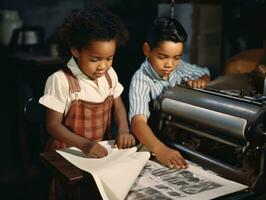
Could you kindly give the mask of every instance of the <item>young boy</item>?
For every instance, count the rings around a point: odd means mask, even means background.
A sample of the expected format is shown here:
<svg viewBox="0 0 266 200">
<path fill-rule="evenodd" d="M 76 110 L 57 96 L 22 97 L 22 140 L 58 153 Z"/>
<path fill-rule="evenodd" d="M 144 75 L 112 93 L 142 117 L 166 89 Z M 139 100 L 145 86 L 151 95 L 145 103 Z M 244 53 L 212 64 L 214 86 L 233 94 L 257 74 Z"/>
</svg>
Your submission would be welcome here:
<svg viewBox="0 0 266 200">
<path fill-rule="evenodd" d="M 40 98 L 39 102 L 47 107 L 46 122 L 47 130 L 51 136 L 47 146 L 47 150 L 54 150 L 74 146 L 82 150 L 88 157 L 100 158 L 107 155 L 107 150 L 101 145 L 98 142 L 106 138 L 106 133 L 110 134 L 111 113 L 113 113 L 117 128 L 117 132 L 116 143 L 119 148 L 127 148 L 135 145 L 135 140 L 132 134 L 130 134 L 127 119 L 126 111 L 120 96 L 123 90 L 123 86 L 118 82 L 118 78 L 116 73 L 112 67 L 112 63 L 117 45 L 123 44 L 127 38 L 127 33 L 126 29 L 117 16 L 104 9 L 96 8 L 76 11 L 66 18 L 58 33 L 59 37 L 59 51 L 62 56 L 69 56 L 69 60 L 67 66 L 48 77 L 45 88 L 44 95 Z"/>
<path fill-rule="evenodd" d="M 147 123 L 148 119 L 150 115 L 149 104 L 150 101 L 158 97 L 166 88 L 175 86 L 176 84 L 180 84 L 185 78 L 188 79 L 187 85 L 194 88 L 203 88 L 209 80 L 209 71 L 207 68 L 203 68 L 184 62 L 181 58 L 184 48 L 184 44 L 187 38 L 187 35 L 182 25 L 174 19 L 168 18 L 159 18 L 155 20 L 152 28 L 148 35 L 147 39 L 143 46 L 143 52 L 147 58 L 142 64 L 140 68 L 135 73 L 132 78 L 129 91 L 129 119 L 131 123 L 131 130 L 141 143 L 154 153 L 156 157 L 162 164 L 171 168 L 187 168 L 188 164 L 180 154 L 179 152 L 164 145 L 155 135 Z"/>
</svg>

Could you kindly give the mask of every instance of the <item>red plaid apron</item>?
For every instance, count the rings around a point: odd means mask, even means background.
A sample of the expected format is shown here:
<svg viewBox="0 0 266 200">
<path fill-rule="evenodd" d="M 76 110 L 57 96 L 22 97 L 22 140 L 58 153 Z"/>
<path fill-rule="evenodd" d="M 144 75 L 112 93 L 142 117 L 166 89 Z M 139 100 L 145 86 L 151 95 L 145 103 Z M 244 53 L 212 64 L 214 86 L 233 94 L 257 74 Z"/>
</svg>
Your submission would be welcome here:
<svg viewBox="0 0 266 200">
<path fill-rule="evenodd" d="M 111 112 L 113 101 L 113 96 L 109 95 L 103 102 L 96 103 L 78 99 L 73 100 L 65 117 L 64 116 L 63 124 L 70 130 L 76 134 L 84 137 L 90 140 L 97 141 L 101 141 L 104 137 L 105 133 L 107 132 L 109 138 L 111 138 L 111 131 L 110 127 L 111 119 Z M 80 92 L 80 87 L 78 81 L 69 68 L 65 68 L 64 72 L 67 78 L 69 85 L 70 93 Z M 66 148 L 70 146 L 70 145 L 55 139 L 51 138 L 47 145 L 47 150 L 52 150 Z M 105 74 L 105 76 L 108 82 L 110 90 L 112 87 L 112 81 L 107 71 Z"/>
</svg>

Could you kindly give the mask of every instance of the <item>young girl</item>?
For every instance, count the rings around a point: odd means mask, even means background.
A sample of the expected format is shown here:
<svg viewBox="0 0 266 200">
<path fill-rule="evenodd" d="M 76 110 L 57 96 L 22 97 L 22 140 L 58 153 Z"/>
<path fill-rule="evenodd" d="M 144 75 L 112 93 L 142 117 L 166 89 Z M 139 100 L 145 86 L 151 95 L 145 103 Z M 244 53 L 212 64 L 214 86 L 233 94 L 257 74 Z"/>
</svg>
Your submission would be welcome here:
<svg viewBox="0 0 266 200">
<path fill-rule="evenodd" d="M 100 158 L 107 155 L 107 150 L 97 142 L 111 136 L 110 128 L 111 118 L 111 114 L 113 114 L 117 129 L 116 145 L 120 148 L 128 148 L 135 145 L 135 140 L 129 130 L 125 108 L 120 96 L 123 90 L 123 86 L 118 82 L 118 78 L 116 73 L 112 67 L 112 63 L 115 52 L 117 46 L 124 43 L 127 39 L 127 32 L 125 27 L 117 16 L 104 9 L 96 8 L 76 11 L 66 18 L 58 33 L 59 39 L 59 51 L 62 56 L 69 56 L 69 60 L 67 66 L 48 77 L 45 88 L 44 95 L 40 98 L 39 102 L 47 107 L 46 118 L 46 127 L 51 137 L 47 145 L 47 150 L 54 150 L 74 146 L 80 149 L 89 157 Z"/>
</svg>

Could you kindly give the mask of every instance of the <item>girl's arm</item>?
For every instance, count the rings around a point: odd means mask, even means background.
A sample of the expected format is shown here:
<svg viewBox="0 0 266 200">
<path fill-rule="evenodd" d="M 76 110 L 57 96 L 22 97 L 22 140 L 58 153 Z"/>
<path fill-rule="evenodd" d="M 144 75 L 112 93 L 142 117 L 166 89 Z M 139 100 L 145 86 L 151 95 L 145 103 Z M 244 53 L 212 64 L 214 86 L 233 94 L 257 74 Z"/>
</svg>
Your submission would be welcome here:
<svg viewBox="0 0 266 200">
<path fill-rule="evenodd" d="M 56 139 L 68 144 L 71 146 L 74 146 L 82 150 L 85 154 L 86 155 L 91 157 L 98 158 L 103 157 L 107 155 L 107 150 L 101 145 L 97 142 L 93 141 L 89 141 L 89 140 L 74 133 L 68 129 L 62 124 L 63 114 L 54 110 L 47 108 L 46 115 L 46 128 L 49 134 Z"/>
<path fill-rule="evenodd" d="M 117 128 L 117 134 L 116 143 L 119 149 L 120 148 L 127 148 L 131 147 L 135 145 L 135 140 L 134 136 L 130 133 L 128 124 L 126 110 L 124 105 L 120 96 L 114 99 L 114 118 Z"/>
</svg>

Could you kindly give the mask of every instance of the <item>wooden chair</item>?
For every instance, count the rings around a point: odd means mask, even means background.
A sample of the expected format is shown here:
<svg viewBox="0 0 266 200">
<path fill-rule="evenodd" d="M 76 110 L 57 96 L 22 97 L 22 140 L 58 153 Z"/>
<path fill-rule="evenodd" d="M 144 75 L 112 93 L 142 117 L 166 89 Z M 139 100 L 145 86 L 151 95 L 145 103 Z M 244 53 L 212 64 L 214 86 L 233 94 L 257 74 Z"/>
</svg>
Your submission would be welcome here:
<svg viewBox="0 0 266 200">
<path fill-rule="evenodd" d="M 241 52 L 231 57 L 226 63 L 223 74 L 226 75 L 239 74 L 252 72 L 260 62 L 262 60 L 264 53 L 264 49 L 262 48 L 258 48 L 256 49 L 252 49 L 244 51 Z"/>
<path fill-rule="evenodd" d="M 250 82 L 251 88 L 248 90 L 252 91 L 252 90 L 264 95 L 266 94 L 265 80 L 266 78 L 266 39 L 263 44 L 263 48 L 250 49 L 250 50 L 243 51 L 237 54 L 232 57 L 227 61 L 225 66 L 223 75 L 230 76 L 245 76 L 247 77 L 247 81 Z M 242 89 L 246 89 L 248 88 L 244 88 Z"/>
<path fill-rule="evenodd" d="M 38 133 L 38 141 L 35 141 L 38 143 L 40 152 L 44 151 L 45 145 L 48 138 L 48 135 L 46 131 L 44 122 L 45 120 L 45 107 L 38 103 L 37 99 L 33 98 L 31 98 L 27 100 L 24 107 L 24 116 L 25 116 L 28 123 L 28 125 L 32 127 L 32 131 L 37 131 Z"/>
</svg>

